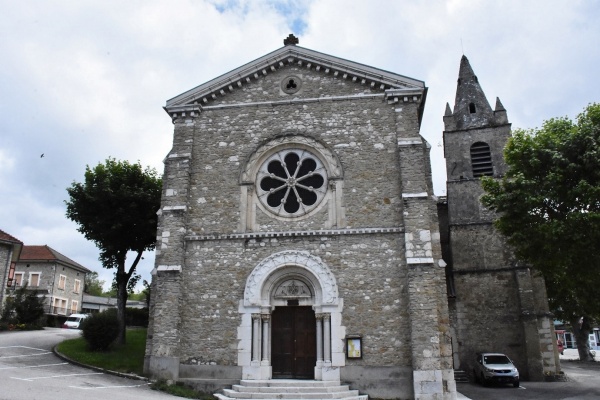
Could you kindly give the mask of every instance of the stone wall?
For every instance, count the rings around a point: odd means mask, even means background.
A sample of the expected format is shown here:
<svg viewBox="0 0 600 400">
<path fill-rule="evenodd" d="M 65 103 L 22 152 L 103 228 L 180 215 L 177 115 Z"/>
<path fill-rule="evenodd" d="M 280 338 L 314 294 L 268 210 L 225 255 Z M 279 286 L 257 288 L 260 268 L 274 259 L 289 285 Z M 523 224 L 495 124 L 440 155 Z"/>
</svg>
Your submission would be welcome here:
<svg viewBox="0 0 600 400">
<path fill-rule="evenodd" d="M 180 311 L 185 324 L 181 331 L 180 356 L 183 363 L 195 362 L 208 364 L 233 365 L 237 362 L 237 346 L 236 335 L 240 320 L 238 304 L 243 295 L 247 277 L 255 266 L 264 258 L 281 249 L 306 250 L 322 259 L 331 269 L 337 279 L 339 293 L 344 302 L 342 321 L 348 334 L 357 334 L 363 337 L 363 360 L 348 360 L 348 365 L 410 365 L 410 345 L 408 321 L 407 287 L 405 283 L 406 267 L 402 259 L 403 238 L 398 234 L 376 234 L 372 235 L 337 236 L 310 238 L 288 238 L 241 241 L 195 241 L 188 244 L 186 269 L 182 272 L 183 290 L 183 303 L 189 305 Z M 213 349 L 207 354 L 206 348 Z"/>
<path fill-rule="evenodd" d="M 81 312 L 84 286 L 85 273 L 81 272 L 69 267 L 60 264 L 40 262 L 17 262 L 15 269 L 15 273 L 23 273 L 24 282 L 29 281 L 30 273 L 39 273 L 40 277 L 38 289 L 43 290 L 48 290 L 46 296 L 46 305 L 53 306 L 53 298 L 56 297 L 67 301 L 66 315 L 76 312 L 72 308 L 73 301 L 77 301 L 77 312 Z M 59 283 L 60 275 L 64 275 L 66 279 L 64 289 L 59 289 Z M 79 291 L 75 293 L 75 280 L 79 280 Z M 34 289 L 30 284 L 29 288 Z"/>
<path fill-rule="evenodd" d="M 432 194 L 429 148 L 419 135 L 419 115 L 423 93 L 389 100 L 381 87 L 293 65 L 262 75 L 257 73 L 252 82 L 215 97 L 195 115 L 178 113 L 174 121 L 174 144 L 165 161 L 164 187 L 157 239 L 156 264 L 147 348 L 146 369 L 159 378 L 202 377 L 207 385 L 224 385 L 242 371 L 238 365 L 249 366 L 252 322 L 248 313 L 266 312 L 244 304 L 244 291 L 253 268 L 273 254 L 283 251 L 304 251 L 320 259 L 334 277 L 339 297 L 330 309 L 333 327 L 332 337 L 341 342 L 332 344 L 332 370 L 342 367 L 340 376 L 376 397 L 437 398 L 436 392 L 450 398 L 455 391 L 451 368 L 451 346 L 443 269 L 433 266 L 441 257 L 436 207 Z M 261 150 L 279 143 L 312 150 L 327 168 L 330 188 L 321 205 L 309 215 L 292 218 L 275 217 L 257 202 L 253 174 L 269 152 Z M 363 359 L 346 359 L 341 351 L 345 335 L 361 335 Z M 290 95 L 281 86 L 289 76 L 301 87 Z M 209 382 L 219 370 L 224 380 Z M 264 365 L 256 359 L 255 370 Z"/>
<path fill-rule="evenodd" d="M 511 125 L 507 123 L 500 126 L 490 127 L 485 127 L 478 129 L 472 129 L 464 131 L 446 131 L 444 144 L 445 156 L 449 162 L 446 163 L 447 177 L 448 182 L 473 179 L 473 174 L 470 153 L 471 145 L 477 142 L 483 142 L 489 145 L 494 171 L 494 176 L 502 176 L 506 171 L 506 165 L 503 159 L 503 150 L 510 135 L 510 131 Z"/>
<path fill-rule="evenodd" d="M 497 111 L 492 112 L 480 89 L 477 94 L 469 94 L 465 96 L 470 102 L 475 98 L 477 113 L 455 109 L 454 115 L 447 112 L 445 118 L 444 145 L 448 178 L 447 185 L 447 204 L 441 205 L 439 211 L 444 223 L 442 230 L 448 237 L 444 253 L 450 266 L 448 271 L 449 287 L 454 297 L 448 299 L 453 328 L 452 335 L 456 342 L 454 362 L 455 368 L 471 372 L 477 352 L 497 352 L 504 353 L 514 360 L 523 380 L 543 380 L 543 372 L 556 372 L 557 368 L 552 355 L 552 322 L 548 309 L 546 294 L 542 279 L 524 265 L 518 263 L 504 237 L 492 226 L 497 214 L 482 205 L 480 197 L 484 194 L 479 178 L 474 177 L 470 151 L 473 143 L 484 142 L 489 146 L 494 178 L 501 178 L 505 173 L 507 167 L 503 158 L 503 150 L 510 137 L 510 125 L 506 117 L 506 113 L 497 101 Z"/>
</svg>

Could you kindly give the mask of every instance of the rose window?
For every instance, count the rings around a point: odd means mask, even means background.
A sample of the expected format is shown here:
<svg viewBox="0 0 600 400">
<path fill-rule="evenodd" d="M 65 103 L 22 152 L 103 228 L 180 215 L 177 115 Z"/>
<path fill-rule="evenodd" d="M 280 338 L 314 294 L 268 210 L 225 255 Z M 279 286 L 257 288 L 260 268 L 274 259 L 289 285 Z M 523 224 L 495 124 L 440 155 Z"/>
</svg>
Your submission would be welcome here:
<svg viewBox="0 0 600 400">
<path fill-rule="evenodd" d="M 271 155 L 262 165 L 259 172 L 257 182 L 257 190 L 260 201 L 267 209 L 280 216 L 294 217 L 304 215 L 318 206 L 327 190 L 327 175 L 325 169 L 318 158 L 306 150 L 294 149 L 287 149 Z"/>
</svg>

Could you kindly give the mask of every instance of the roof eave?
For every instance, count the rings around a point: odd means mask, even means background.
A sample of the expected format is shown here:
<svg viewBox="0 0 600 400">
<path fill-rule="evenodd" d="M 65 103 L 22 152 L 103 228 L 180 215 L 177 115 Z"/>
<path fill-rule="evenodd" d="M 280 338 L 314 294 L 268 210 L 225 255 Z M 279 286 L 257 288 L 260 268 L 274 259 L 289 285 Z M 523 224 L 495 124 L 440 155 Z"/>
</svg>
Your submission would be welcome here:
<svg viewBox="0 0 600 400">
<path fill-rule="evenodd" d="M 362 83 L 368 83 L 383 90 L 397 88 L 405 88 L 424 89 L 425 85 L 423 81 L 418 80 L 358 63 L 297 46 L 285 46 L 183 93 L 167 101 L 165 111 L 170 112 L 187 105 L 207 103 L 211 99 L 215 99 L 219 96 L 223 96 L 234 89 L 268 74 L 287 65 L 294 63 L 338 76 L 349 78 L 355 80 L 360 79 Z"/>
</svg>

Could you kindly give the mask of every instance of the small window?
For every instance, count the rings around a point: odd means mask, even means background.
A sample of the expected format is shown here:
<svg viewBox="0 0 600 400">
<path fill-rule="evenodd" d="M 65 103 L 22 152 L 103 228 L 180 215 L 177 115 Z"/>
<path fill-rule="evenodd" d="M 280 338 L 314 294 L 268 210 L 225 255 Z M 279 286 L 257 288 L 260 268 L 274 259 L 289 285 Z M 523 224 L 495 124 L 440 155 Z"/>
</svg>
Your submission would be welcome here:
<svg viewBox="0 0 600 400">
<path fill-rule="evenodd" d="M 491 154 L 489 145 L 483 142 L 477 142 L 471 146 L 470 152 L 473 175 L 475 178 L 483 176 L 493 176 L 493 167 L 491 158 Z"/>
<path fill-rule="evenodd" d="M 31 287 L 38 287 L 40 284 L 40 273 L 30 273 L 28 286 L 29 285 Z"/>
<path fill-rule="evenodd" d="M 71 305 L 71 313 L 77 313 L 78 309 L 78 301 L 74 300 L 72 300 Z"/>
<path fill-rule="evenodd" d="M 476 113 L 476 107 L 474 103 L 470 103 L 469 106 L 469 112 L 472 114 Z"/>
<path fill-rule="evenodd" d="M 15 272 L 14 275 L 14 284 L 13 286 L 19 287 L 23 285 L 23 277 L 24 273 L 22 272 Z"/>
<path fill-rule="evenodd" d="M 74 293 L 79 293 L 80 291 L 81 281 L 76 279 L 74 285 Z"/>
<path fill-rule="evenodd" d="M 281 81 L 281 88 L 284 92 L 288 94 L 292 94 L 298 92 L 302 86 L 302 82 L 301 78 L 297 76 L 291 75 L 292 76 L 288 76 Z"/>
<path fill-rule="evenodd" d="M 66 281 L 66 276 L 64 275 L 60 275 L 59 281 L 58 284 L 58 289 L 63 290 L 65 289 Z"/>
<path fill-rule="evenodd" d="M 53 301 L 52 313 L 55 314 L 66 315 L 67 313 L 67 300 L 58 298 L 54 298 Z"/>
</svg>

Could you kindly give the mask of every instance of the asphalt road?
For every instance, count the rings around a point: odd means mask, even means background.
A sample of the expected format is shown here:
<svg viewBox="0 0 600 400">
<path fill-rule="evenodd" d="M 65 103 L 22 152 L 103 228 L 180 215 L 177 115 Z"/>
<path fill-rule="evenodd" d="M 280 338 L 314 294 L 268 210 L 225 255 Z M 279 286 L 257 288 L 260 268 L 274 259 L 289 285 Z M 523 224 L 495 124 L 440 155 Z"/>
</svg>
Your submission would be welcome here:
<svg viewBox="0 0 600 400">
<path fill-rule="evenodd" d="M 42 331 L 14 332 L 0 332 L 0 400 L 46 400 L 69 399 L 102 400 L 133 400 L 138 399 L 151 400 L 179 398 L 164 393 L 151 390 L 145 381 L 128 379 L 69 364 L 53 354 L 52 349 L 56 344 L 66 339 L 76 337 L 81 331 L 56 328 L 47 328 Z"/>
<path fill-rule="evenodd" d="M 521 382 L 520 388 L 513 388 L 512 385 L 484 387 L 474 383 L 457 383 L 457 390 L 467 397 L 473 400 L 541 399 L 548 400 L 600 400 L 600 362 L 588 363 L 563 359 L 560 366 L 567 377 L 567 382 Z"/>
<path fill-rule="evenodd" d="M 18 332 L 0 332 L 0 400 L 54 400 L 58 399 L 115 400 L 159 400 L 178 399 L 176 397 L 149 389 L 147 382 L 119 377 L 66 363 L 52 352 L 52 348 L 61 341 L 78 336 L 80 331 L 55 328 L 47 328 L 42 331 Z M 565 359 L 570 357 L 565 350 L 565 355 L 561 361 L 561 366 L 569 380 L 565 382 L 521 382 L 520 389 L 509 386 L 484 387 L 473 383 L 457 383 L 457 390 L 469 399 L 481 400 L 532 399 L 557 400 L 600 400 L 600 362 L 586 363 Z"/>
</svg>

